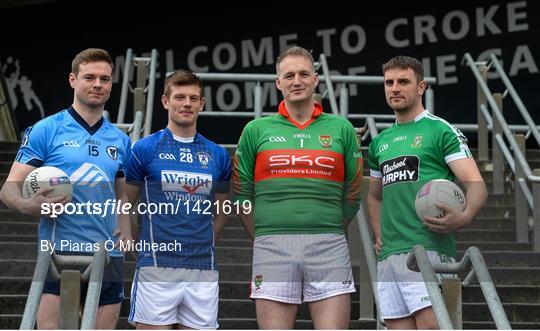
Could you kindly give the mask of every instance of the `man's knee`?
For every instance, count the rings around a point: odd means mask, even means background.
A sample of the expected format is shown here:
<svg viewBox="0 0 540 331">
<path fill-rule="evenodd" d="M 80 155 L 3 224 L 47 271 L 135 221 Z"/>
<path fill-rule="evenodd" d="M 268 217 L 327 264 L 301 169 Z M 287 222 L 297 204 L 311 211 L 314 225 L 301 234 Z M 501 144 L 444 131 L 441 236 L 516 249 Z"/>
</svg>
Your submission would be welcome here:
<svg viewBox="0 0 540 331">
<path fill-rule="evenodd" d="M 432 307 L 431 306 L 422 309 L 416 312 L 415 313 L 414 315 L 416 323 L 417 329 L 439 329 L 436 317 Z"/>
<path fill-rule="evenodd" d="M 298 305 L 294 304 L 289 304 L 270 300 L 257 298 L 255 300 L 257 320 L 260 328 L 263 329 L 293 329 L 298 309 Z"/>
<path fill-rule="evenodd" d="M 115 329 L 120 311 L 121 303 L 117 303 L 115 304 L 111 304 L 99 306 L 97 314 L 95 329 Z"/>
<path fill-rule="evenodd" d="M 47 293 L 43 293 L 41 297 L 38 312 L 37 321 L 37 325 L 38 329 L 59 329 L 59 313 L 60 297 L 57 295 Z"/>
</svg>

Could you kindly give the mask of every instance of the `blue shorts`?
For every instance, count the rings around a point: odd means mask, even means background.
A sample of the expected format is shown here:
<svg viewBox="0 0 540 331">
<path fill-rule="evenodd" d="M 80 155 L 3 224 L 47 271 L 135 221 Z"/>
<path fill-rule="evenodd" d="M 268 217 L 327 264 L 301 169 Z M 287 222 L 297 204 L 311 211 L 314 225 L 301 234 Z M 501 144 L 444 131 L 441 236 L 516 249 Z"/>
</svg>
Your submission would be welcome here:
<svg viewBox="0 0 540 331">
<path fill-rule="evenodd" d="M 105 266 L 99 302 L 99 306 L 120 303 L 123 301 L 124 297 L 123 270 L 123 257 L 111 257 L 109 263 Z M 54 280 L 49 270 L 44 287 L 43 292 L 56 295 L 60 295 L 60 280 Z M 88 282 L 81 282 L 81 304 L 83 304 L 85 299 L 88 288 Z"/>
</svg>

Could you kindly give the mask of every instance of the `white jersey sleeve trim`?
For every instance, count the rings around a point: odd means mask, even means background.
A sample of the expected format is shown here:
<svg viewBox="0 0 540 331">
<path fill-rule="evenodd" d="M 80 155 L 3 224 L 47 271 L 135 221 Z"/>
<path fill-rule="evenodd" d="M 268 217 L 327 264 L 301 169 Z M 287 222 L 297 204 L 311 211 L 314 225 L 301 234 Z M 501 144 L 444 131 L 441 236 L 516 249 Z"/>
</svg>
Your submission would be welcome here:
<svg viewBox="0 0 540 331">
<path fill-rule="evenodd" d="M 448 164 L 453 161 L 455 161 L 461 159 L 467 158 L 469 157 L 466 152 L 462 151 L 455 153 L 445 156 L 445 160 L 446 164 Z"/>
<path fill-rule="evenodd" d="M 378 178 L 382 178 L 382 174 L 381 172 L 376 170 L 370 169 L 370 176 L 373 177 Z"/>
</svg>

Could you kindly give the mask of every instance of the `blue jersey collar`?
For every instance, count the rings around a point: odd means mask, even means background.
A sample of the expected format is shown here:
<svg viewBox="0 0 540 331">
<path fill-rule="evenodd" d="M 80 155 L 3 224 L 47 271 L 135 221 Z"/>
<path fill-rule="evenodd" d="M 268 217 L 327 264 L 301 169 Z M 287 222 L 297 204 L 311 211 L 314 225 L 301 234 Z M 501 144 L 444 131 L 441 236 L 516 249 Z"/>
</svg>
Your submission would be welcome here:
<svg viewBox="0 0 540 331">
<path fill-rule="evenodd" d="M 104 121 L 104 119 L 102 116 L 96 124 L 90 127 L 88 123 L 77 113 L 73 107 L 74 106 L 71 106 L 67 109 L 69 113 L 75 120 L 77 122 L 91 135 L 92 135 L 98 131 L 102 125 Z"/>
</svg>

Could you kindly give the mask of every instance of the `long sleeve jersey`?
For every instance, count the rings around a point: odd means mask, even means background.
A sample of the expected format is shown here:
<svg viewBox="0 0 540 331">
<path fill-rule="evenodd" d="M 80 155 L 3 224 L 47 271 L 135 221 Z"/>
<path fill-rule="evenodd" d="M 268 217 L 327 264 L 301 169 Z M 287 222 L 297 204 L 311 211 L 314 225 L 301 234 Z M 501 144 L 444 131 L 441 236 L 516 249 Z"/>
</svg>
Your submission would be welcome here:
<svg viewBox="0 0 540 331">
<path fill-rule="evenodd" d="M 357 214 L 361 197 L 360 190 L 362 175 L 362 160 L 355 131 L 351 123 L 343 118 L 323 113 L 320 105 L 316 104 L 311 119 L 302 125 L 290 118 L 284 104 L 280 104 L 278 114 L 254 120 L 247 124 L 240 139 L 234 160 L 233 191 L 238 201 L 250 200 L 254 205 L 255 235 L 286 234 L 343 233 L 342 218 L 352 219 Z"/>
</svg>

